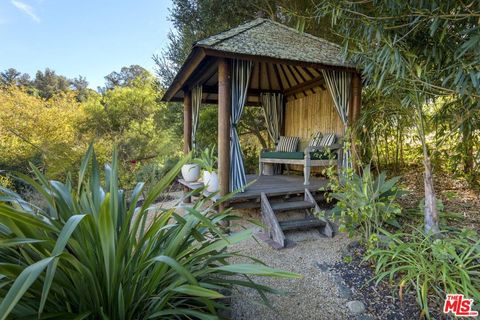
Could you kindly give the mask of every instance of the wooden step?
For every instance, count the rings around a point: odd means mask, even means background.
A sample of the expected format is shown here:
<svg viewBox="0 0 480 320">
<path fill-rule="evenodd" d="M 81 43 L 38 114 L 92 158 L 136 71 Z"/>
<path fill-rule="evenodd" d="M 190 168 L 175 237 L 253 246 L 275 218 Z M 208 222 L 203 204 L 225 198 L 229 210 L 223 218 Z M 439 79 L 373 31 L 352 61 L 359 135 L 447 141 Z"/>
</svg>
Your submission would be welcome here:
<svg viewBox="0 0 480 320">
<path fill-rule="evenodd" d="M 270 203 L 273 211 L 277 212 L 293 210 L 298 210 L 314 208 L 315 204 L 311 202 L 305 201 L 291 201 L 289 202 L 276 202 Z"/>
<path fill-rule="evenodd" d="M 279 221 L 280 228 L 284 231 L 288 230 L 301 229 L 305 229 L 323 227 L 325 226 L 326 222 L 318 219 L 319 218 L 313 217 L 309 217 L 304 219 L 293 220 Z"/>
</svg>

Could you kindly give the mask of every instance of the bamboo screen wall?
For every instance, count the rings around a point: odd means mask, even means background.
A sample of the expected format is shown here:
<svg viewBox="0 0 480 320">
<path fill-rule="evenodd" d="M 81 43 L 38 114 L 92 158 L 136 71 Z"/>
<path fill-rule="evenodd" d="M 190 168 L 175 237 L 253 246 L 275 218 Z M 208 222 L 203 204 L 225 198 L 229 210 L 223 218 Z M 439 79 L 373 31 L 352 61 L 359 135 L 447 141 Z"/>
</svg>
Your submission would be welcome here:
<svg viewBox="0 0 480 320">
<path fill-rule="evenodd" d="M 317 131 L 324 133 L 336 133 L 338 137 L 343 135 L 343 125 L 337 111 L 335 109 L 333 101 L 329 92 L 318 87 L 314 90 L 315 92 L 299 98 L 294 98 L 293 96 L 287 97 L 287 101 L 285 109 L 285 136 L 296 136 L 301 138 L 301 142 L 299 148 L 300 152 L 306 147 L 311 136 Z M 290 169 L 297 171 L 302 171 L 304 167 L 292 165 Z M 317 168 L 313 167 L 312 173 L 322 172 L 322 168 Z"/>
<path fill-rule="evenodd" d="M 298 136 L 303 140 L 307 140 L 317 131 L 324 133 L 335 133 L 340 137 L 343 133 L 343 126 L 338 114 L 335 109 L 333 101 L 328 91 L 316 88 L 315 92 L 299 98 L 287 97 L 285 113 L 285 136 Z"/>
</svg>

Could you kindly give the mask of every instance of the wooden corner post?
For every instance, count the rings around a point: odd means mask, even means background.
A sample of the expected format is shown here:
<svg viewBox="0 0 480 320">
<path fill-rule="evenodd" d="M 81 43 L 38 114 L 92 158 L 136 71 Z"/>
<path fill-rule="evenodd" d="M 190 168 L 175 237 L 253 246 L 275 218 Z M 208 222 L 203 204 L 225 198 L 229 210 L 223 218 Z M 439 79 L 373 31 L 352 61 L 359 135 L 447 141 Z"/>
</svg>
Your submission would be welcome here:
<svg viewBox="0 0 480 320">
<path fill-rule="evenodd" d="M 358 158 L 360 154 L 358 147 L 355 142 L 356 137 L 355 132 L 353 129 L 357 124 L 360 115 L 361 105 L 361 100 L 362 86 L 361 77 L 360 73 L 356 72 L 352 74 L 351 87 L 350 112 L 349 111 L 350 127 L 352 128 L 351 135 L 351 144 L 352 160 L 353 168 L 357 169 L 358 162 Z"/>
<path fill-rule="evenodd" d="M 192 107 L 191 92 L 186 90 L 184 92 L 184 98 L 183 102 L 184 110 L 184 127 L 183 134 L 184 142 L 184 146 L 183 150 L 185 155 L 186 155 L 191 151 L 192 143 Z"/>
<path fill-rule="evenodd" d="M 220 196 L 226 196 L 229 192 L 230 159 L 230 125 L 231 103 L 230 72 L 230 67 L 228 59 L 220 58 L 218 65 L 218 163 L 219 185 L 220 190 L 219 191 Z M 223 210 L 226 204 L 224 203 L 220 205 L 219 210 Z"/>
<path fill-rule="evenodd" d="M 184 90 L 184 98 L 183 102 L 184 110 L 184 132 L 183 130 L 184 145 L 183 149 L 185 156 L 191 151 L 192 145 L 192 113 L 191 92 L 188 90 Z M 191 203 L 191 197 L 186 197 L 184 200 L 185 203 Z M 187 187 L 184 187 L 184 192 L 186 193 L 190 191 Z"/>
</svg>

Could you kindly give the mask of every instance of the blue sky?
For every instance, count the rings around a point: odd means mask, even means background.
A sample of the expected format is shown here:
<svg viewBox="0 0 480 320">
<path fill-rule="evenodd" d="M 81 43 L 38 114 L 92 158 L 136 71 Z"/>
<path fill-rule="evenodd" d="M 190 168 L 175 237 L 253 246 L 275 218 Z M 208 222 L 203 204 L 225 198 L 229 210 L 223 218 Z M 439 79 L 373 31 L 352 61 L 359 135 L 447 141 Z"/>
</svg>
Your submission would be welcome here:
<svg viewBox="0 0 480 320">
<path fill-rule="evenodd" d="M 153 72 L 154 64 L 151 58 L 153 54 L 161 53 L 166 45 L 168 32 L 173 28 L 168 18 L 171 0 L 0 0 L 0 71 L 11 67 L 34 76 L 36 70 L 43 70 L 47 67 L 54 69 L 57 73 L 72 78 L 81 75 L 86 77 L 91 87 L 95 88 L 104 84 L 103 76 L 124 66 L 138 64 Z"/>
</svg>

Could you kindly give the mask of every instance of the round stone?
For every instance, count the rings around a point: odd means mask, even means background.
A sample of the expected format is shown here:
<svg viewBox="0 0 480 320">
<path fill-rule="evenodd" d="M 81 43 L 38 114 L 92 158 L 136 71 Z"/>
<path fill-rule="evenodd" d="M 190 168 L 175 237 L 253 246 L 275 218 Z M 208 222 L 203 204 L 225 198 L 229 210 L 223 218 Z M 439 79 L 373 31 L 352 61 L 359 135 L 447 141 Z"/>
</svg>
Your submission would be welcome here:
<svg viewBox="0 0 480 320">
<path fill-rule="evenodd" d="M 361 301 L 355 300 L 353 301 L 351 301 L 347 302 L 347 306 L 349 310 L 352 315 L 357 315 L 363 313 L 365 310 L 365 306 Z"/>
</svg>

